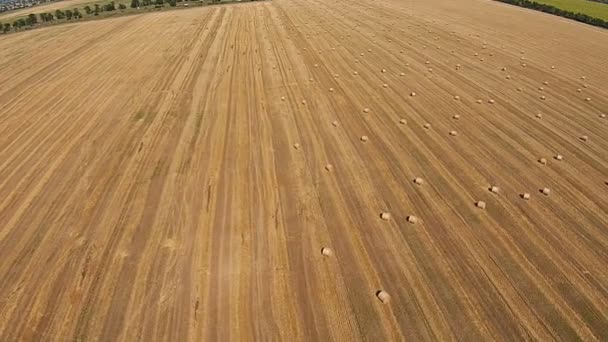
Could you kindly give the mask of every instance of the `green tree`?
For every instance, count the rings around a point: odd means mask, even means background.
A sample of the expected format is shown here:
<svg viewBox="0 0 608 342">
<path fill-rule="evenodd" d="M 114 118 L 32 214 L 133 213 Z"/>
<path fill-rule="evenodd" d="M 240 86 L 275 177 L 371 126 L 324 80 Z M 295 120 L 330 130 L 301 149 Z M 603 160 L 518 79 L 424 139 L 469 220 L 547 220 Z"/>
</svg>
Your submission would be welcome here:
<svg viewBox="0 0 608 342">
<path fill-rule="evenodd" d="M 73 10 L 73 15 L 75 19 L 79 19 L 83 17 L 82 16 L 78 9 L 76 8 L 74 9 Z"/>
<path fill-rule="evenodd" d="M 12 25 L 14 29 L 14 30 L 18 30 L 20 28 L 19 23 L 19 21 L 17 20 L 15 21 L 14 21 Z"/>
<path fill-rule="evenodd" d="M 37 16 L 33 13 L 32 13 L 28 15 L 27 20 L 26 20 L 28 25 L 32 26 L 36 24 L 37 22 Z"/>
<path fill-rule="evenodd" d="M 63 19 L 64 17 L 65 19 L 65 13 L 59 9 L 55 11 L 55 17 L 59 20 Z"/>
<path fill-rule="evenodd" d="M 46 17 L 49 22 L 54 20 L 54 17 L 52 13 L 47 13 Z"/>
<path fill-rule="evenodd" d="M 5 33 L 9 32 L 11 27 L 10 23 L 5 23 L 4 26 L 4 31 Z"/>
<path fill-rule="evenodd" d="M 169 3 L 171 7 L 175 7 L 176 5 L 176 0 L 169 0 Z"/>
<path fill-rule="evenodd" d="M 97 16 L 99 15 L 100 7 L 98 4 L 95 4 L 95 6 L 94 15 Z"/>
<path fill-rule="evenodd" d="M 19 26 L 21 27 L 25 27 L 27 24 L 25 20 L 26 19 L 21 18 L 20 20 L 19 18 Z"/>
<path fill-rule="evenodd" d="M 90 15 L 92 12 L 91 7 L 87 5 L 87 6 L 84 7 L 84 9 L 87 15 Z"/>
<path fill-rule="evenodd" d="M 130 7 L 133 8 L 138 8 L 140 5 L 139 0 L 131 0 L 131 4 Z"/>
<path fill-rule="evenodd" d="M 163 6 L 163 0 L 155 0 L 155 5 L 158 6 Z"/>
<path fill-rule="evenodd" d="M 65 13 L 67 20 L 71 20 L 73 16 L 73 15 L 72 11 L 68 9 L 68 10 L 65 11 Z"/>
</svg>

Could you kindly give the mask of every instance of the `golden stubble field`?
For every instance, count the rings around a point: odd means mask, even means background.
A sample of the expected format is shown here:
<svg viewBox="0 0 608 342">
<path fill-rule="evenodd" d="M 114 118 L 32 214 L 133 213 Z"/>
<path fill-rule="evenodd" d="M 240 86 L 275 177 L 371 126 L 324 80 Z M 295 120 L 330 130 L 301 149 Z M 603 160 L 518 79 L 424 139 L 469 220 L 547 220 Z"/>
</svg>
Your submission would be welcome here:
<svg viewBox="0 0 608 342">
<path fill-rule="evenodd" d="M 158 13 L 54 27 L 0 37 L 0 340 L 200 341 L 253 340 L 314 341 L 608 339 L 608 121 L 608 31 L 484 0 L 418 1 L 277 0 L 266 2 Z"/>
</svg>

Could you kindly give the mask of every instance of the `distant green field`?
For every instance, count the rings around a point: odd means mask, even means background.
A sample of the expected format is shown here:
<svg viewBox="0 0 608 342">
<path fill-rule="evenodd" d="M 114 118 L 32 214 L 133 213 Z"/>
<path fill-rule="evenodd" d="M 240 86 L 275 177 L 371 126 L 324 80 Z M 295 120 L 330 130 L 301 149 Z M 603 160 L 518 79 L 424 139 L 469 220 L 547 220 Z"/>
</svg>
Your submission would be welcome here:
<svg viewBox="0 0 608 342">
<path fill-rule="evenodd" d="M 573 12 L 577 12 L 608 21 L 608 4 L 606 4 L 585 0 L 530 0 L 539 3 L 555 6 L 555 7 Z"/>
</svg>

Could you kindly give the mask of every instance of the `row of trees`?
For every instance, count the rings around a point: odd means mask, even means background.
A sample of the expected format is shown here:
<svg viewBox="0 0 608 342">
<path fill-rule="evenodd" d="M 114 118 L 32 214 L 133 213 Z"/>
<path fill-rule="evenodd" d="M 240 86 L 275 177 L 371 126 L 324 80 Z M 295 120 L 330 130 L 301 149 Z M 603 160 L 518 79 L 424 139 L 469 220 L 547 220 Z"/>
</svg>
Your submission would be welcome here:
<svg viewBox="0 0 608 342">
<path fill-rule="evenodd" d="M 37 16 L 36 14 L 29 14 L 28 17 L 15 20 L 12 24 L 8 23 L 0 23 L 0 30 L 7 34 L 12 29 L 16 31 L 28 26 L 33 26 L 40 22 L 43 23 L 48 23 L 59 20 L 66 20 L 81 19 L 83 16 L 77 8 L 72 10 L 57 10 L 53 13 L 42 13 Z M 110 3 L 103 5 L 96 4 L 92 7 L 88 5 L 83 8 L 87 15 L 92 15 L 97 16 L 102 12 L 115 11 L 117 8 L 121 10 L 127 9 L 127 6 L 121 3 L 117 7 L 114 1 L 111 1 Z M 131 8 L 147 7 L 150 6 L 161 7 L 166 3 L 173 7 L 177 6 L 177 2 L 181 2 L 183 0 L 131 0 Z M 216 2 L 220 0 L 212 0 Z"/>
<path fill-rule="evenodd" d="M 161 7 L 164 5 L 165 1 L 163 0 L 131 0 L 131 4 L 130 7 L 133 8 L 145 7 L 153 5 L 156 7 Z M 166 1 L 171 7 L 175 7 L 177 4 L 177 2 L 181 2 L 183 0 L 170 0 Z"/>
<path fill-rule="evenodd" d="M 532 9 L 556 15 L 575 20 L 581 22 L 600 27 L 608 28 L 608 21 L 604 21 L 603 19 L 592 17 L 588 15 L 580 13 L 576 13 L 569 11 L 564 10 L 550 5 L 542 4 L 533 1 L 525 0 L 496 0 L 498 1 L 518 6 Z"/>
<path fill-rule="evenodd" d="M 15 20 L 12 24 L 8 23 L 0 24 L 0 29 L 4 32 L 2 33 L 7 33 L 11 30 L 11 26 L 16 31 L 28 26 L 34 26 L 39 22 L 46 23 L 64 19 L 69 20 L 82 18 L 82 14 L 80 13 L 78 9 L 70 10 L 69 9 L 65 11 L 57 10 L 53 13 L 42 13 L 38 15 L 31 13 L 26 18 L 22 18 Z M 37 20 L 39 16 L 40 20 Z"/>
</svg>

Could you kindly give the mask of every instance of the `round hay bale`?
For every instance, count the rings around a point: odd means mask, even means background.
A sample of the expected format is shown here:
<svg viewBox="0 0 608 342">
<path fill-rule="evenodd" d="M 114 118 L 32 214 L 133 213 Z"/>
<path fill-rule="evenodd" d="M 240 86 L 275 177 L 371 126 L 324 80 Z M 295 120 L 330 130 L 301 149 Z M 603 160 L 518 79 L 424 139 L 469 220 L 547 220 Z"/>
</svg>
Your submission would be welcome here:
<svg viewBox="0 0 608 342">
<path fill-rule="evenodd" d="M 581 76 L 581 79 L 584 80 L 587 78 L 585 76 Z"/>
<path fill-rule="evenodd" d="M 549 195 L 551 191 L 550 189 L 545 187 L 546 188 L 544 188 L 540 191 L 545 195 Z"/>
<path fill-rule="evenodd" d="M 372 52 L 372 50 L 370 49 L 366 50 L 369 52 Z"/>
<path fill-rule="evenodd" d="M 318 64 L 314 64 L 314 67 L 317 68 L 318 66 Z"/>
<path fill-rule="evenodd" d="M 600 114 L 599 117 L 602 118 L 606 118 L 606 114 Z"/>
<path fill-rule="evenodd" d="M 432 63 L 431 62 L 427 60 L 427 61 L 424 63 L 428 65 Z"/>
<path fill-rule="evenodd" d="M 483 201 L 477 201 L 476 203 L 476 207 L 481 209 L 485 209 L 486 207 L 486 203 Z"/>
<path fill-rule="evenodd" d="M 460 119 L 460 115 L 459 114 L 455 114 L 453 117 L 453 119 L 457 120 Z"/>
<path fill-rule="evenodd" d="M 556 154 L 554 158 L 559 161 L 562 161 L 563 160 L 563 156 L 559 154 Z"/>
<path fill-rule="evenodd" d="M 458 133 L 455 131 L 453 130 L 449 132 L 449 135 L 454 136 L 456 136 Z"/>
<path fill-rule="evenodd" d="M 547 159 L 545 158 L 539 158 L 538 161 L 540 164 L 545 165 L 547 164 Z"/>
<path fill-rule="evenodd" d="M 474 56 L 478 56 L 479 54 L 478 53 L 474 53 Z"/>
<path fill-rule="evenodd" d="M 512 78 L 510 77 L 512 76 L 508 75 L 507 74 L 506 79 L 510 80 Z"/>
<path fill-rule="evenodd" d="M 302 100 L 301 103 L 304 105 L 306 105 L 307 101 L 306 103 L 306 100 Z"/>
<path fill-rule="evenodd" d="M 385 221 L 387 221 L 391 219 L 391 214 L 387 212 L 383 212 L 380 214 L 380 218 Z"/>
<path fill-rule="evenodd" d="M 460 96 L 456 95 L 454 96 L 454 100 L 460 100 Z"/>
<path fill-rule="evenodd" d="M 369 140 L 368 136 L 364 135 L 360 137 L 360 140 L 363 142 L 367 142 Z"/>
<path fill-rule="evenodd" d="M 578 92 L 582 92 L 582 89 L 581 88 L 577 88 L 576 92 L 577 91 Z"/>
<path fill-rule="evenodd" d="M 332 87 L 330 89 L 329 87 L 329 92 L 334 92 L 335 89 Z"/>
<path fill-rule="evenodd" d="M 495 100 L 494 99 L 490 99 L 489 101 L 488 99 L 488 103 L 493 104 L 495 103 Z"/>
<path fill-rule="evenodd" d="M 543 91 L 544 89 L 545 88 L 541 86 L 539 87 L 538 88 L 539 91 Z"/>
<path fill-rule="evenodd" d="M 339 74 L 334 74 L 334 78 L 339 78 Z"/>
<path fill-rule="evenodd" d="M 377 298 L 384 304 L 388 304 L 390 301 L 390 296 L 386 291 L 382 290 L 381 290 L 376 293 Z"/>
<path fill-rule="evenodd" d="M 333 165 L 329 164 L 326 164 L 325 169 L 329 172 L 331 172 L 333 169 Z"/>
<path fill-rule="evenodd" d="M 353 75 L 358 75 L 358 73 L 359 72 L 355 71 L 354 70 Z"/>
<path fill-rule="evenodd" d="M 385 83 L 381 86 L 384 88 L 388 88 L 388 84 Z"/>
<path fill-rule="evenodd" d="M 357 59 L 355 59 L 355 63 L 359 63 L 359 60 Z"/>
<path fill-rule="evenodd" d="M 585 101 L 589 102 L 590 100 L 591 102 L 591 98 L 587 97 L 586 99 L 585 97 Z"/>
<path fill-rule="evenodd" d="M 327 247 L 323 247 L 321 250 L 322 255 L 328 257 L 332 256 L 333 255 L 333 251 L 329 248 Z"/>
<path fill-rule="evenodd" d="M 430 68 L 429 67 L 428 72 L 433 72 L 433 70 L 434 69 Z"/>
<path fill-rule="evenodd" d="M 520 87 L 517 87 L 517 91 L 521 92 L 522 91 L 524 90 Z"/>
<path fill-rule="evenodd" d="M 527 67 L 527 64 L 526 63 L 522 63 L 521 66 L 523 67 Z"/>
<path fill-rule="evenodd" d="M 583 141 L 587 141 L 588 140 L 588 136 L 584 135 L 579 138 Z"/>
<path fill-rule="evenodd" d="M 332 123 L 333 126 L 336 127 L 339 125 L 338 121 L 336 120 L 335 119 Z"/>
<path fill-rule="evenodd" d="M 551 69 L 555 69 L 555 66 L 551 66 Z"/>
<path fill-rule="evenodd" d="M 479 98 L 476 102 L 476 103 L 481 104 L 483 101 L 480 99 Z"/>
<path fill-rule="evenodd" d="M 386 69 L 382 69 L 381 71 L 382 73 L 386 73 Z"/>
<path fill-rule="evenodd" d="M 522 195 L 521 193 L 521 198 L 525 200 L 529 200 L 531 196 L 529 193 L 523 193 Z"/>
<path fill-rule="evenodd" d="M 489 188 L 490 192 L 494 193 L 498 193 L 500 190 L 498 186 L 492 186 Z"/>
<path fill-rule="evenodd" d="M 418 218 L 417 217 L 413 215 L 409 215 L 407 218 L 407 221 L 412 224 L 416 224 L 418 222 Z"/>
<path fill-rule="evenodd" d="M 428 129 L 432 126 L 428 123 L 425 123 L 423 126 L 424 128 Z"/>
<path fill-rule="evenodd" d="M 312 82 L 315 80 L 313 78 L 309 78 L 309 81 Z"/>
<path fill-rule="evenodd" d="M 399 121 L 399 123 L 404 125 L 407 124 L 407 120 L 405 118 L 401 118 Z"/>
<path fill-rule="evenodd" d="M 420 185 L 424 184 L 424 180 L 422 178 L 418 177 L 417 177 L 414 179 L 414 183 L 418 185 Z"/>
<path fill-rule="evenodd" d="M 541 96 L 540 97 L 541 100 L 546 100 L 546 96 L 543 95 Z"/>
<path fill-rule="evenodd" d="M 285 101 L 286 100 L 285 96 L 282 96 L 281 99 L 281 101 Z"/>
<path fill-rule="evenodd" d="M 370 111 L 370 109 L 368 108 L 364 108 L 363 111 L 365 113 L 369 113 Z"/>
<path fill-rule="evenodd" d="M 298 143 L 296 143 L 292 146 L 296 149 L 299 149 L 300 148 L 300 144 Z"/>
<path fill-rule="evenodd" d="M 548 81 L 544 81 L 543 83 L 544 85 L 548 85 L 550 83 Z"/>
<path fill-rule="evenodd" d="M 536 114 L 536 118 L 540 118 L 538 119 L 542 118 L 542 114 L 541 113 L 537 113 L 539 114 Z"/>
<path fill-rule="evenodd" d="M 405 74 L 406 73 L 402 72 L 401 71 L 400 76 L 405 76 Z"/>
<path fill-rule="evenodd" d="M 588 88 L 588 85 L 587 84 L 583 84 L 583 88 Z"/>
</svg>

